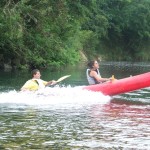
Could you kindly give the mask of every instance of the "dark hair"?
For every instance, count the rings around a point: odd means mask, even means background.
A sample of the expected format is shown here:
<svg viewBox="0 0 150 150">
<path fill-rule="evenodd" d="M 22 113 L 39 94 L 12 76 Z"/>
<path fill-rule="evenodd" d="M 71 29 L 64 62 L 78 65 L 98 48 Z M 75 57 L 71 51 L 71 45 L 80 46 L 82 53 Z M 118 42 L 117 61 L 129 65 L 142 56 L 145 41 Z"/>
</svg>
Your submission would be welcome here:
<svg viewBox="0 0 150 150">
<path fill-rule="evenodd" d="M 92 69 L 94 64 L 96 60 L 92 60 L 86 65 L 91 69 Z"/>
<path fill-rule="evenodd" d="M 32 77 L 38 72 L 41 72 L 37 69 L 34 69 L 34 71 L 33 69 L 31 73 Z"/>
</svg>

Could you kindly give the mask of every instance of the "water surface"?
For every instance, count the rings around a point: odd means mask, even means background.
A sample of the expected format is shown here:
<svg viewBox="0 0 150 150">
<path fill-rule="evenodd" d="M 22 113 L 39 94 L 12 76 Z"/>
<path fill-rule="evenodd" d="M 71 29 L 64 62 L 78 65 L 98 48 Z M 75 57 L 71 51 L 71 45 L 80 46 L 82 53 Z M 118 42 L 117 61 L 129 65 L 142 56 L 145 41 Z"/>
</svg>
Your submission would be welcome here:
<svg viewBox="0 0 150 150">
<path fill-rule="evenodd" d="M 99 92 L 93 92 L 82 90 L 82 86 L 87 85 L 87 82 L 85 76 L 85 65 L 81 66 L 67 68 L 60 72 L 42 71 L 42 77 L 47 80 L 50 79 L 57 79 L 62 76 L 68 74 L 72 75 L 61 83 L 53 87 L 49 87 L 44 90 L 33 93 L 27 92 L 29 93 L 20 92 L 19 89 L 30 76 L 28 72 L 23 73 L 19 72 L 12 73 L 8 72 L 1 72 L 0 77 L 0 149 L 20 150 L 35 149 L 60 150 L 58 149 L 78 150 L 82 149 L 89 150 L 100 150 L 117 149 L 134 150 L 132 149 L 146 150 L 150 148 L 150 91 L 150 87 L 147 88 L 119 95 L 113 97 L 105 96 Z M 148 63 L 142 63 L 110 62 L 102 62 L 100 67 L 102 76 L 108 77 L 114 74 L 118 79 L 142 73 L 148 72 L 150 67 Z"/>
</svg>

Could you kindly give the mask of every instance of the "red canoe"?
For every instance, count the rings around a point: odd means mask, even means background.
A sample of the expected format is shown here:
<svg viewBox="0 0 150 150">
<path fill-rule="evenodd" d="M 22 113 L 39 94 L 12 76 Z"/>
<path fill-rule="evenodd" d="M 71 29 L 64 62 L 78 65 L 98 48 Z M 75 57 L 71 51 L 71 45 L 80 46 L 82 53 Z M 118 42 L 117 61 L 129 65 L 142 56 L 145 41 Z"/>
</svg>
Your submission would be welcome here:
<svg viewBox="0 0 150 150">
<path fill-rule="evenodd" d="M 142 74 L 134 76 L 133 76 L 126 78 L 121 79 L 110 82 L 105 83 L 101 84 L 91 85 L 83 87 L 83 89 L 89 90 L 92 91 L 102 92 L 105 95 L 113 96 L 114 95 L 122 94 L 128 92 L 129 92 L 143 88 L 149 87 L 150 85 L 150 72 Z"/>
</svg>

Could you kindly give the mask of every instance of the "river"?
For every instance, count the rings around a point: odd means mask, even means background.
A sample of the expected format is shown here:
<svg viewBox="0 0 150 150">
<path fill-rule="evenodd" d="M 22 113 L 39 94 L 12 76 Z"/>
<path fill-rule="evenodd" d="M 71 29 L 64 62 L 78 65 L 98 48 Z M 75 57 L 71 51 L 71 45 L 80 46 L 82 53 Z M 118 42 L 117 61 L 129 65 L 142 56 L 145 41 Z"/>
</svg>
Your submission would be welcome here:
<svg viewBox="0 0 150 150">
<path fill-rule="evenodd" d="M 116 150 L 146 150 L 150 149 L 150 87 L 127 93 L 111 97 L 109 96 L 105 96 L 99 92 L 82 91 L 82 86 L 87 85 L 85 73 L 86 68 L 86 64 L 78 64 L 80 65 L 67 67 L 60 71 L 41 70 L 42 79 L 46 80 L 57 79 L 65 75 L 71 75 L 71 76 L 55 86 L 46 88 L 45 90 L 33 93 L 27 92 L 27 93 L 18 91 L 21 87 L 31 76 L 29 72 L 14 71 L 16 72 L 2 71 L 0 73 L 0 150 L 35 150 L 39 149 L 44 150 Z M 104 77 L 110 77 L 113 75 L 118 79 L 140 74 L 142 73 L 149 72 L 150 68 L 150 63 L 146 63 L 114 62 L 101 62 L 100 67 L 101 75 Z"/>
</svg>

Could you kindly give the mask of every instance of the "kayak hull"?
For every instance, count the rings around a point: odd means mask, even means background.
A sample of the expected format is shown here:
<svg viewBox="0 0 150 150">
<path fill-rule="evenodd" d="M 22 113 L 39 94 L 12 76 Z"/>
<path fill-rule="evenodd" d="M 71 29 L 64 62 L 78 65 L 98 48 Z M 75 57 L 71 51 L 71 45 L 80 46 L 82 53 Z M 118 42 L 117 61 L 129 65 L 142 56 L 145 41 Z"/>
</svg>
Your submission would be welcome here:
<svg viewBox="0 0 150 150">
<path fill-rule="evenodd" d="M 148 87 L 150 86 L 150 72 L 149 72 L 142 74 L 138 75 L 125 78 L 117 80 L 112 81 L 110 82 L 106 82 L 101 84 L 91 85 L 83 87 L 83 89 L 97 92 L 101 92 L 105 95 L 113 96 L 116 95 L 122 94 L 124 93 L 133 91 Z"/>
</svg>

